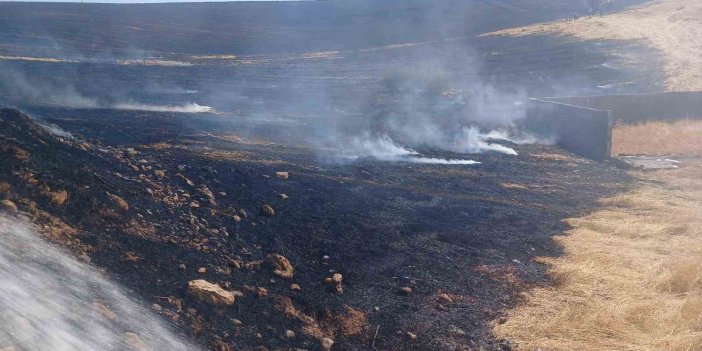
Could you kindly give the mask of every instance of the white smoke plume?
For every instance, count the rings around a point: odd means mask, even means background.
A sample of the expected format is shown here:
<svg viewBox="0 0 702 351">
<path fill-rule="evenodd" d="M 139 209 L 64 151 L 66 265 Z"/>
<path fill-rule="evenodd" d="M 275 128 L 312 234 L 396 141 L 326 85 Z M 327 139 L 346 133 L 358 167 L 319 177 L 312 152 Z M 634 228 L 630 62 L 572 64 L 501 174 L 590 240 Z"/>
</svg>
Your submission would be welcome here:
<svg viewBox="0 0 702 351">
<path fill-rule="evenodd" d="M 115 103 L 104 107 L 113 109 L 124 110 L 149 111 L 154 112 L 165 112 L 188 113 L 215 113 L 216 111 L 213 107 L 192 103 L 180 105 L 160 105 L 154 104 L 132 103 Z"/>
<path fill-rule="evenodd" d="M 116 351 L 137 350 L 174 351 L 197 350 L 198 348 L 185 342 L 168 328 L 154 315 L 130 297 L 119 287 L 105 278 L 97 271 L 86 264 L 78 262 L 68 254 L 39 238 L 31 227 L 6 217 L 0 216 L 0 309 L 0 350 L 10 346 L 17 350 L 88 351 Z"/>
</svg>

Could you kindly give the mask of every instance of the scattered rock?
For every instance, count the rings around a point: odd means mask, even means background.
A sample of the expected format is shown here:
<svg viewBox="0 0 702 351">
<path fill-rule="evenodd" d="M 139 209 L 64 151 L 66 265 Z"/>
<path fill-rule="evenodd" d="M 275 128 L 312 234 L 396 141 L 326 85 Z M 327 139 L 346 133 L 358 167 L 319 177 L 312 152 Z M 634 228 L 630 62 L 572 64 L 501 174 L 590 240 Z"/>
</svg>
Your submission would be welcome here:
<svg viewBox="0 0 702 351">
<path fill-rule="evenodd" d="M 295 336 L 295 332 L 291 330 L 289 330 L 289 329 L 285 331 L 285 337 L 289 339 L 294 338 Z"/>
<path fill-rule="evenodd" d="M 334 273 L 332 276 L 332 280 L 334 284 L 341 284 L 343 280 L 343 276 L 339 273 Z"/>
<path fill-rule="evenodd" d="M 399 289 L 399 293 L 403 295 L 408 295 L 412 293 L 412 291 L 413 291 L 411 287 L 402 287 Z"/>
<path fill-rule="evenodd" d="M 204 274 L 208 272 L 207 271 L 206 267 L 202 267 L 198 268 L 197 272 L 200 274 Z"/>
<path fill-rule="evenodd" d="M 195 185 L 192 181 L 183 175 L 179 173 L 175 175 L 177 176 L 176 177 L 180 179 L 186 184 L 191 187 L 194 187 Z"/>
<path fill-rule="evenodd" d="M 437 300 L 438 302 L 446 304 L 454 302 L 453 301 L 453 299 L 447 294 L 443 293 L 438 295 Z"/>
<path fill-rule="evenodd" d="M 130 346 L 131 350 L 136 351 L 149 351 L 150 349 L 139 337 L 137 334 L 129 332 L 128 332 L 126 333 L 125 334 L 125 342 Z"/>
<path fill-rule="evenodd" d="M 301 289 L 300 285 L 299 285 L 295 283 L 294 283 L 290 285 L 290 290 L 295 291 L 300 291 Z"/>
<path fill-rule="evenodd" d="M 281 255 L 277 254 L 268 254 L 268 260 L 269 264 L 273 265 L 274 269 L 273 273 L 278 276 L 283 277 L 281 278 L 291 279 L 293 276 L 294 269 L 288 259 Z"/>
<path fill-rule="evenodd" d="M 242 325 L 244 323 L 238 319 L 232 319 L 231 321 L 234 326 L 238 326 L 237 327 Z"/>
<path fill-rule="evenodd" d="M 289 174 L 288 172 L 280 171 L 278 172 L 276 172 L 276 177 L 280 178 L 281 179 L 287 179 L 289 178 Z"/>
<path fill-rule="evenodd" d="M 165 176 L 166 176 L 164 171 L 162 170 L 155 170 L 154 173 L 157 177 L 161 178 L 165 178 Z"/>
<path fill-rule="evenodd" d="M 323 349 L 327 351 L 331 350 L 332 347 L 334 343 L 334 340 L 325 337 L 321 339 L 321 345 Z"/>
<path fill-rule="evenodd" d="M 10 213 L 17 213 L 18 211 L 18 209 L 15 203 L 9 200 L 3 200 L 1 201 L 0 202 L 0 208 Z"/>
<path fill-rule="evenodd" d="M 129 209 L 129 204 L 122 198 L 116 195 L 112 194 L 108 192 L 107 194 L 110 198 L 118 207 L 119 208 L 124 211 L 128 211 Z"/>
<path fill-rule="evenodd" d="M 281 200 L 287 200 L 289 197 L 285 194 L 278 194 L 278 195 Z"/>
<path fill-rule="evenodd" d="M 239 215 L 232 215 L 232 219 L 237 223 L 241 222 L 242 219 L 241 218 Z"/>
<path fill-rule="evenodd" d="M 238 212 L 239 216 L 243 218 L 247 218 L 247 213 L 244 209 L 240 209 Z"/>
<path fill-rule="evenodd" d="M 219 285 L 208 282 L 204 280 L 192 280 L 188 282 L 188 293 L 200 300 L 215 305 L 232 305 L 235 301 L 235 297 L 234 293 L 224 290 Z"/>
<path fill-rule="evenodd" d="M 264 298 L 268 296 L 268 290 L 262 287 L 258 287 L 260 288 L 257 288 L 256 293 L 259 298 Z"/>
<path fill-rule="evenodd" d="M 265 216 L 270 217 L 271 217 L 275 216 L 275 212 L 273 208 L 269 205 L 268 204 L 264 204 L 262 207 L 262 212 Z"/>
<path fill-rule="evenodd" d="M 60 206 L 63 205 L 67 202 L 68 196 L 68 192 L 64 190 L 59 191 L 51 192 L 50 191 L 49 196 L 50 200 L 55 204 Z"/>
<path fill-rule="evenodd" d="M 115 313 L 104 304 L 99 302 L 93 302 L 92 304 L 92 308 L 93 310 L 104 318 L 111 321 L 116 321 L 118 317 Z"/>
<path fill-rule="evenodd" d="M 406 333 L 408 337 L 411 341 L 415 341 L 417 339 L 417 335 L 413 333 L 409 332 Z"/>
</svg>

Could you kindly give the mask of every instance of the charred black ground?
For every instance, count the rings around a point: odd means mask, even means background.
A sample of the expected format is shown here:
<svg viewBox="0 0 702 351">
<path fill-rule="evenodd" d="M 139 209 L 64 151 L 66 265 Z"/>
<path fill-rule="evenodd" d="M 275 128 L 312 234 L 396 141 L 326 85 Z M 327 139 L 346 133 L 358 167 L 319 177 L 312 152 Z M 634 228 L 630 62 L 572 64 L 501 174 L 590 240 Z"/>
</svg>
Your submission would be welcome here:
<svg viewBox="0 0 702 351">
<path fill-rule="evenodd" d="M 551 146 L 510 144 L 520 155 L 489 153 L 469 155 L 421 149 L 426 156 L 480 160 L 481 165 L 428 165 L 360 159 L 350 162 L 313 143 L 309 131 L 325 121 L 376 114 L 386 108 L 379 87 L 409 71 L 434 65 L 451 80 L 437 88 L 437 96 L 457 96 L 477 86 L 495 87 L 527 96 L 537 96 L 656 91 L 662 89 L 657 54 L 637 43 L 580 42 L 554 37 L 501 38 L 477 36 L 493 30 L 571 16 L 579 1 L 504 1 L 365 1 L 337 1 L 113 6 L 109 5 L 0 3 L 0 103 L 18 108 L 0 110 L 0 197 L 14 201 L 23 215 L 36 223 L 48 239 L 71 249 L 80 259 L 89 260 L 132 291 L 178 329 L 211 350 L 320 349 L 322 336 L 334 339 L 333 350 L 509 350 L 510 341 L 495 339 L 489 330 L 506 308 L 518 302 L 518 294 L 532 284 L 548 283 L 544 266 L 531 262 L 534 257 L 562 254 L 550 238 L 566 229 L 560 220 L 587 213 L 605 196 L 628 187 L 627 175 L 610 164 L 584 160 Z M 205 279 L 242 294 L 230 308 L 208 306 L 185 293 L 188 280 Z M 216 108 L 217 114 L 151 112 L 106 108 L 117 102 L 170 105 L 196 102 Z M 279 278 L 265 260 L 272 252 L 286 257 L 295 269 L 293 279 Z M 343 274 L 343 295 L 322 281 L 334 273 Z M 618 1 L 611 11 L 642 1 Z M 49 133 L 52 124 L 71 134 Z M 265 215 L 263 205 L 269 205 L 276 213 Z M 288 171 L 287 180 L 275 174 Z"/>
<path fill-rule="evenodd" d="M 475 157 L 484 163 L 476 166 L 442 166 L 362 161 L 347 165 L 319 165 L 316 155 L 305 149 L 250 140 L 234 141 L 226 130 L 183 132 L 166 138 L 148 126 L 167 124 L 185 116 L 153 114 L 149 116 L 104 118 L 95 127 L 72 120 L 82 128 L 76 139 L 57 138 L 36 125 L 30 118 L 12 110 L 3 110 L 0 122 L 3 195 L 18 203 L 21 210 L 31 212 L 38 223 L 59 228 L 57 220 L 69 227 L 48 230 L 49 237 L 87 255 L 121 283 L 137 292 L 148 303 L 164 306 L 160 313 L 213 349 L 220 341 L 240 349 L 318 348 L 319 342 L 301 331 L 306 323 L 280 309 L 285 297 L 306 314 L 323 324 L 338 349 L 369 349 L 377 326 L 381 326 L 374 346 L 379 349 L 498 349 L 505 346 L 490 336 L 489 325 L 505 307 L 512 305 L 521 287 L 544 280 L 544 267 L 531 262 L 531 257 L 560 254 L 549 238 L 564 229 L 559 220 L 581 214 L 596 205 L 597 198 L 623 188 L 626 176 L 613 167 L 573 157 L 549 146 L 519 146 L 520 156 L 485 154 Z M 185 294 L 187 280 L 205 278 L 244 293 L 234 307 L 218 310 L 205 306 Z M 271 252 L 287 256 L 296 270 L 291 282 L 275 276 L 265 264 L 258 264 Z M 106 144 L 93 137 L 106 129 L 116 129 L 126 124 L 135 128 L 122 133 L 149 143 Z M 368 323 L 352 333 L 333 317 L 344 313 L 347 306 L 366 314 Z M 334 271 L 344 275 L 344 294 L 335 293 L 322 283 Z M 203 185 L 216 194 L 213 206 L 196 190 Z M 119 196 L 130 205 L 127 211 L 120 209 L 107 193 Z M 270 204 L 277 212 L 270 219 L 260 212 L 263 204 Z M 455 297 L 453 303 L 439 303 L 436 297 L 443 292 Z M 248 215 L 237 223 L 231 216 L 243 209 Z M 290 171 L 288 180 L 275 177 L 275 171 Z M 270 292 L 266 298 L 256 297 L 259 286 Z M 64 204 L 51 194 L 67 191 Z M 286 328 L 297 332 L 295 339 L 284 338 Z M 288 289 L 292 281 L 303 287 L 299 293 Z M 400 287 L 412 287 L 410 296 L 400 295 Z M 409 341 L 407 331 L 418 335 L 417 341 Z M 178 174 L 192 180 L 194 187 L 187 185 Z M 197 268 L 206 267 L 209 273 L 197 274 Z M 199 202 L 200 208 L 189 207 L 192 200 Z M 164 170 L 163 179 L 153 171 Z"/>
</svg>

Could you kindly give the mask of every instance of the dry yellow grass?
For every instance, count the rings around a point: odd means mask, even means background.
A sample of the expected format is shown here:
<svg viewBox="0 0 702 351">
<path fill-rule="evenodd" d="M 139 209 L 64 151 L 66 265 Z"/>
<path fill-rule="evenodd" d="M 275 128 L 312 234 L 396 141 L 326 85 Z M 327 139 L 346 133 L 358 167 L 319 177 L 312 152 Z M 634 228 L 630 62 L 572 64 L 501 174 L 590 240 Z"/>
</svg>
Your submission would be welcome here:
<svg viewBox="0 0 702 351">
<path fill-rule="evenodd" d="M 641 179 L 639 189 L 603 200 L 601 209 L 587 216 L 566 220 L 572 229 L 555 239 L 566 252 L 562 257 L 538 259 L 548 265 L 555 285 L 538 287 L 524 294 L 522 304 L 508 313 L 507 323 L 494 326 L 495 335 L 509 338 L 516 342 L 519 350 L 569 351 L 574 350 L 660 350 L 683 351 L 702 350 L 702 161 L 679 169 L 633 174 Z"/>
<path fill-rule="evenodd" d="M 687 155 L 702 156 L 702 120 L 683 120 L 675 122 L 666 122 L 654 121 L 641 124 L 615 126 L 612 133 L 612 154 L 617 155 L 625 154 L 636 155 Z"/>
<path fill-rule="evenodd" d="M 549 33 L 562 34 L 585 40 L 644 40 L 662 53 L 665 59 L 666 86 L 668 90 L 677 91 L 702 90 L 702 18 L 702 2 L 698 0 L 657 0 L 632 9 L 596 18 L 586 18 L 573 22 L 556 22 L 539 24 L 518 28 L 502 30 L 487 35 L 498 35 L 519 36 Z"/>
</svg>

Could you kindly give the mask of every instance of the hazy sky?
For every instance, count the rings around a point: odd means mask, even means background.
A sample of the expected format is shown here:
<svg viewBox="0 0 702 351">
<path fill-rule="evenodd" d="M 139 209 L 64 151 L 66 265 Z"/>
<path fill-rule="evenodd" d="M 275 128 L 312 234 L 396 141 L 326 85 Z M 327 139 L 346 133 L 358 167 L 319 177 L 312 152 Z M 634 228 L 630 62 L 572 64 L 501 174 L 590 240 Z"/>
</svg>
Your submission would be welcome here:
<svg viewBox="0 0 702 351">
<path fill-rule="evenodd" d="M 39 1 L 29 0 L 0 0 L 0 2 L 9 2 L 13 1 L 28 2 L 74 2 L 97 3 L 158 3 L 181 2 L 222 2 L 245 1 L 308 1 L 306 0 L 83 0 L 85 1 L 77 0 L 43 0 Z"/>
</svg>

